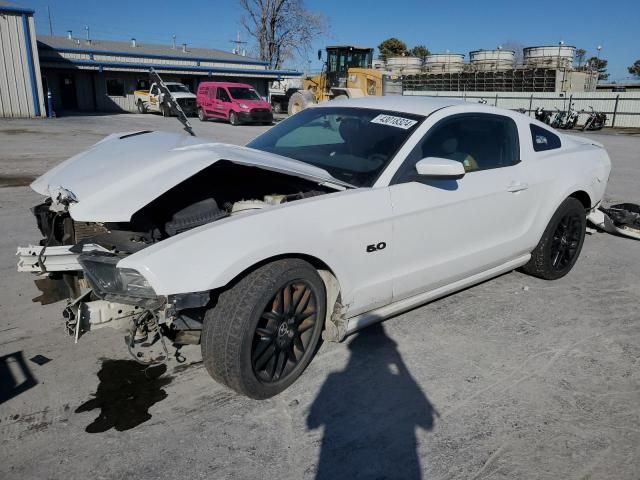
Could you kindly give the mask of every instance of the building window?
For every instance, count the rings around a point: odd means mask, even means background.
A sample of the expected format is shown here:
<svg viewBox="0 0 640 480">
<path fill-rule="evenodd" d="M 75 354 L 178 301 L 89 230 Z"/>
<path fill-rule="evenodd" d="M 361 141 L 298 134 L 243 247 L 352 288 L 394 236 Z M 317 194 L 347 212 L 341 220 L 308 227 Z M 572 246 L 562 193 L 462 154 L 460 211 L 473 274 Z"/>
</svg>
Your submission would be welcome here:
<svg viewBox="0 0 640 480">
<path fill-rule="evenodd" d="M 108 96 L 117 97 L 124 97 L 125 93 L 124 80 L 116 78 L 106 79 L 106 90 Z"/>
<path fill-rule="evenodd" d="M 150 83 L 148 79 L 138 79 L 136 85 L 136 90 L 149 90 L 150 87 Z"/>
</svg>

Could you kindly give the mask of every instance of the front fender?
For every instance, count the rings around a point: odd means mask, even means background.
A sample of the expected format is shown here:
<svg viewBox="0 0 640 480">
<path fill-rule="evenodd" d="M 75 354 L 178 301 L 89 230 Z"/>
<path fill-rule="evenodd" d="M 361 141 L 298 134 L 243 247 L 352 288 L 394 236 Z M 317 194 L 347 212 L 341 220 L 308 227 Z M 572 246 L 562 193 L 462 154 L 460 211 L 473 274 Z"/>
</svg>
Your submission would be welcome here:
<svg viewBox="0 0 640 480">
<path fill-rule="evenodd" d="M 136 269 L 145 276 L 157 294 L 164 295 L 208 290 L 223 287 L 251 266 L 275 256 L 290 255 L 307 255 L 317 258 L 329 266 L 339 282 L 344 303 L 373 302 L 385 303 L 391 295 L 390 274 L 391 248 L 372 255 L 366 252 L 366 244 L 391 240 L 391 212 L 388 188 L 349 190 L 298 201 L 249 213 L 240 214 L 188 231 L 147 248 L 120 261 L 118 267 Z"/>
</svg>

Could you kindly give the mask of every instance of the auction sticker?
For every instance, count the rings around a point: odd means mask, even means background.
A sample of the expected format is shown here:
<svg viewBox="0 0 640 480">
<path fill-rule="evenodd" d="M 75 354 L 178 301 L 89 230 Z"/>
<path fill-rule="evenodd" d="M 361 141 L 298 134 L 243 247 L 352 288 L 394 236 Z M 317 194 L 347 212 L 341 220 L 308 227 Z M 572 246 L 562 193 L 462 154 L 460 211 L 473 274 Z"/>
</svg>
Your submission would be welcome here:
<svg viewBox="0 0 640 480">
<path fill-rule="evenodd" d="M 408 129 L 418 123 L 416 120 L 395 116 L 384 114 L 380 114 L 371 120 L 371 123 L 374 123 L 391 126 L 403 129 Z"/>
</svg>

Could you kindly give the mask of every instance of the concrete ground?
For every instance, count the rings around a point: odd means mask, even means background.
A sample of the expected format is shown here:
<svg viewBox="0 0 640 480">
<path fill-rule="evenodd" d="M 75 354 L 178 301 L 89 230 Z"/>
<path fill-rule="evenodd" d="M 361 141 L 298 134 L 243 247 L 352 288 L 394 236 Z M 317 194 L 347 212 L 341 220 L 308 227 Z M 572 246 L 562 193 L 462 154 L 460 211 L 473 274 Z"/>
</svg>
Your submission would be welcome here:
<svg viewBox="0 0 640 480">
<path fill-rule="evenodd" d="M 185 351 L 187 362 L 142 372 L 128 357 L 121 334 L 108 328 L 86 334 L 77 345 L 63 332 L 59 303 L 43 307 L 30 300 L 38 295 L 31 276 L 15 272 L 15 248 L 40 238 L 29 209 L 40 198 L 26 187 L 0 187 L 0 465 L 1 479 L 155 479 L 159 478 L 278 479 L 415 479 L 639 479 L 640 460 L 640 242 L 601 233 L 590 234 L 574 271 L 559 281 L 547 282 L 513 272 L 398 316 L 337 344 L 325 343 L 303 376 L 283 394 L 261 403 L 241 397 L 214 383 L 202 367 L 197 346 Z M 0 120 L 0 178 L 7 184 L 20 184 L 112 132 L 140 129 L 179 129 L 177 122 L 156 116 L 118 115 L 35 120 Z M 606 200 L 640 202 L 640 135 L 591 133 L 606 146 L 614 163 Z M 199 136 L 242 144 L 267 127 L 237 127 L 216 123 L 202 124 L 194 121 Z"/>
</svg>

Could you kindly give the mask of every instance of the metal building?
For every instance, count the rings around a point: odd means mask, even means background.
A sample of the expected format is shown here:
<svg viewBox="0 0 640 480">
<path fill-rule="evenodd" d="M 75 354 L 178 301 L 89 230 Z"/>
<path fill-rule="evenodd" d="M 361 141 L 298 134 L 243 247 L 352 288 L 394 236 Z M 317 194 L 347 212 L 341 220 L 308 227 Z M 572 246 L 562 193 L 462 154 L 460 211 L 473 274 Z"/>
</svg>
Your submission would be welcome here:
<svg viewBox="0 0 640 480">
<path fill-rule="evenodd" d="M 269 70 L 266 62 L 219 50 L 190 47 L 186 45 L 162 45 L 141 43 L 132 38 L 127 42 L 102 40 L 74 37 L 71 31 L 66 37 L 38 36 L 38 48 L 44 86 L 52 95 L 54 112 L 58 113 L 68 111 L 135 111 L 134 90 L 148 88 L 150 66 L 155 68 L 165 81 L 175 81 L 186 84 L 194 93 L 200 81 L 235 81 L 250 84 L 263 96 L 268 96 L 268 83 L 283 77 L 301 76 L 300 72 L 280 70 Z"/>
<path fill-rule="evenodd" d="M 44 101 L 35 36 L 34 10 L 23 8 L 9 2 L 0 0 L 0 117 L 37 117 L 45 115 Z"/>
</svg>

